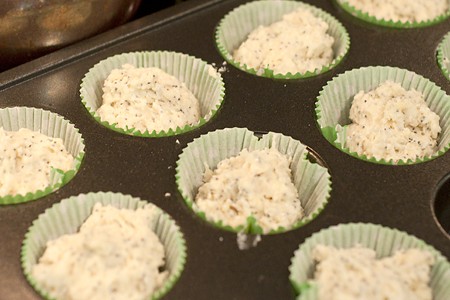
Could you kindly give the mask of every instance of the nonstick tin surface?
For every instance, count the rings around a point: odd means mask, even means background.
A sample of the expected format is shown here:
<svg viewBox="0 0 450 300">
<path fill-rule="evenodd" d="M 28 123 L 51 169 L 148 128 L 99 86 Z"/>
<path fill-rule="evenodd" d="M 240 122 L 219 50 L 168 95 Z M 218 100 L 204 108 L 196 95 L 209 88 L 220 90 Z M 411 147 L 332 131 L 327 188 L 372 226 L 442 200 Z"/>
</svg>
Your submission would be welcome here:
<svg viewBox="0 0 450 300">
<path fill-rule="evenodd" d="M 315 100 L 323 86 L 336 75 L 348 70 L 364 66 L 383 65 L 404 68 L 423 75 L 450 94 L 450 85 L 436 65 L 435 50 L 442 38 L 450 29 L 450 20 L 427 28 L 398 30 L 374 26 L 360 21 L 343 11 L 333 1 L 321 0 L 303 1 L 321 8 L 335 16 L 346 27 L 351 39 L 350 51 L 342 63 L 330 72 L 305 80 L 274 80 L 255 76 L 229 66 L 222 76 L 225 83 L 225 101 L 214 119 L 197 130 L 177 136 L 162 138 L 142 138 L 124 135 L 110 130 L 97 123 L 80 102 L 79 86 L 84 74 L 100 60 L 119 53 L 148 50 L 166 50 L 186 53 L 220 66 L 224 60 L 215 48 L 214 36 L 216 25 L 225 14 L 246 1 L 199 1 L 187 2 L 141 19 L 9 71 L 0 74 L 0 107 L 24 105 L 50 110 L 67 118 L 80 129 L 86 144 L 86 155 L 78 173 L 73 180 L 56 192 L 41 199 L 24 204 L 0 207 L 0 275 L 0 299 L 40 299 L 22 275 L 20 263 L 20 251 L 23 238 L 32 221 L 47 208 L 67 197 L 89 192 L 110 191 L 133 195 L 154 203 L 170 214 L 179 225 L 186 238 L 188 252 L 187 263 L 179 281 L 164 299 L 295 299 L 294 293 L 288 279 L 288 267 L 294 251 L 310 234 L 335 224 L 353 222 L 369 222 L 403 230 L 422 239 L 450 258 L 450 238 L 437 223 L 433 211 L 435 196 L 450 199 L 450 189 L 442 181 L 450 171 L 450 153 L 428 162 L 407 166 L 385 166 L 362 161 L 348 155 L 335 148 L 322 137 L 315 120 Z M 183 148 L 196 137 L 213 130 L 227 127 L 243 127 L 260 132 L 274 131 L 289 135 L 310 147 L 321 157 L 329 168 L 332 178 L 332 190 L 329 202 L 324 211 L 314 220 L 301 228 L 277 235 L 263 236 L 257 247 L 244 251 L 238 249 L 235 234 L 217 229 L 196 217 L 187 207 L 177 190 L 175 182 L 175 164 Z M 450 205 L 443 200 L 436 207 L 440 215 L 449 215 Z"/>
</svg>

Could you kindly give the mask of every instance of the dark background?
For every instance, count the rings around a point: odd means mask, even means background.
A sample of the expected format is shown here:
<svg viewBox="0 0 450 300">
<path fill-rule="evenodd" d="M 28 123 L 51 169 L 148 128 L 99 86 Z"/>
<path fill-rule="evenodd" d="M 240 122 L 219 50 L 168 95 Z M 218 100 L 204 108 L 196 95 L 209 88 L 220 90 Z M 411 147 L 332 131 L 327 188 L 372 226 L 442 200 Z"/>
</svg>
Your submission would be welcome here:
<svg viewBox="0 0 450 300">
<path fill-rule="evenodd" d="M 132 19 L 133 20 L 147 15 L 160 10 L 177 4 L 181 2 L 187 1 L 189 0 L 182 0 L 184 1 L 178 0 L 142 0 L 138 10 L 135 15 Z"/>
</svg>

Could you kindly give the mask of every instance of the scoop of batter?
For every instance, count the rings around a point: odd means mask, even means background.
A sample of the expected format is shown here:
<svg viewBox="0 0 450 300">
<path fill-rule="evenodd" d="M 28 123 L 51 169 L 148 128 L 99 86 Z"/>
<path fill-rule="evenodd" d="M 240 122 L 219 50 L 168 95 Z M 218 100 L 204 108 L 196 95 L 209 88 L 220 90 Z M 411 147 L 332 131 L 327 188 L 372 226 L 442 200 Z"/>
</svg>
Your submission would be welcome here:
<svg viewBox="0 0 450 300">
<path fill-rule="evenodd" d="M 395 252 L 393 256 L 377 259 L 374 250 L 358 246 L 346 249 L 338 249 L 333 247 L 318 245 L 313 250 L 313 258 L 317 263 L 314 280 L 318 285 L 320 300 L 338 300 L 342 299 L 353 300 L 432 300 L 432 291 L 429 285 L 431 267 L 434 263 L 434 258 L 431 253 L 417 249 L 409 249 Z"/>
<path fill-rule="evenodd" d="M 77 233 L 60 237 L 47 243 L 45 251 L 32 270 L 32 274 L 41 285 L 56 299 L 79 300 L 93 300 L 114 299 L 118 300 L 139 299 L 149 299 L 154 291 L 160 287 L 167 276 L 167 271 L 160 272 L 159 268 L 164 266 L 164 249 L 156 234 L 151 229 L 151 225 L 155 216 L 155 208 L 149 205 L 136 210 L 120 209 L 110 206 L 103 206 L 98 202 L 94 207 L 93 211 Z"/>
<path fill-rule="evenodd" d="M 175 130 L 178 127 L 182 128 L 187 125 L 193 125 L 199 122 L 200 116 L 200 111 L 199 102 L 185 84 L 181 82 L 176 78 L 157 68 L 136 68 L 132 65 L 126 64 L 120 69 L 113 69 L 103 84 L 103 102 L 97 111 L 102 121 L 106 121 L 112 124 L 117 124 L 117 127 L 125 129 L 129 128 L 133 128 L 145 133 L 146 129 L 150 132 L 155 130 L 156 132 L 165 131 L 171 129 Z"/>
<path fill-rule="evenodd" d="M 26 128 L 22 128 L 17 131 L 6 131 L 0 126 L 0 196 L 13 195 L 24 195 L 30 192 L 35 192 L 39 190 L 43 190 L 50 185 L 51 173 L 52 168 L 68 171 L 73 168 L 74 158 L 66 149 L 61 138 L 53 138 Z"/>
<path fill-rule="evenodd" d="M 362 90 L 354 97 L 349 116 L 353 123 L 348 126 L 346 140 L 346 146 L 353 152 L 378 159 L 391 160 L 395 163 L 401 160 L 405 161 L 409 159 L 414 160 L 434 154 L 437 150 L 438 135 L 441 131 L 438 115 L 430 110 L 425 101 L 422 94 L 414 90 L 406 91 L 400 84 L 387 81 L 375 89 L 366 93 Z"/>
<path fill-rule="evenodd" d="M 330 63 L 333 59 L 333 53 L 332 46 L 334 42 L 334 38 L 327 34 L 328 24 L 324 21 L 316 17 L 307 9 L 302 7 L 294 11 L 283 16 L 282 20 L 274 23 L 269 26 L 261 26 L 249 34 L 247 40 L 242 43 L 239 48 L 234 51 L 233 59 L 256 70 L 258 74 L 262 74 L 265 68 L 272 70 L 275 74 L 300 73 L 312 72 Z"/>
<path fill-rule="evenodd" d="M 419 22 L 433 19 L 445 13 L 448 9 L 448 0 L 394 0 L 396 1 L 388 0 L 341 0 L 366 13 L 379 19 L 406 22 Z"/>
<path fill-rule="evenodd" d="M 249 151 L 245 149 L 237 156 L 226 159 L 220 162 L 214 171 L 206 170 L 204 184 L 200 186 L 195 200 L 197 208 L 206 213 L 207 218 L 216 221 L 221 221 L 225 224 L 234 227 L 241 225 L 245 225 L 249 216 L 253 216 L 266 233 L 281 226 L 287 228 L 303 217 L 303 212 L 297 191 L 291 179 L 290 160 L 275 149 L 269 149 Z"/>
</svg>

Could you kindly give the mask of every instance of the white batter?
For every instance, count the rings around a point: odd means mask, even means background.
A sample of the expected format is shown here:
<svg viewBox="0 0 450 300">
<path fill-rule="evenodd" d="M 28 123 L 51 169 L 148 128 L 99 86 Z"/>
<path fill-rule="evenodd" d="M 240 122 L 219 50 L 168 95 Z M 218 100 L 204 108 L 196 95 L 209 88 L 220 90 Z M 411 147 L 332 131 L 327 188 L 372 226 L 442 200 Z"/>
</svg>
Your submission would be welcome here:
<svg viewBox="0 0 450 300">
<path fill-rule="evenodd" d="M 313 251 L 313 257 L 317 263 L 313 282 L 318 284 L 320 300 L 368 300 L 432 300 L 432 291 L 429 285 L 431 267 L 434 263 L 434 258 L 431 253 L 417 249 L 412 249 L 397 251 L 393 256 L 377 259 L 374 250 L 358 246 L 347 249 L 337 249 L 333 247 L 318 245 Z"/>
<path fill-rule="evenodd" d="M 160 287 L 167 276 L 167 271 L 160 272 L 159 268 L 164 266 L 164 248 L 156 235 L 150 228 L 155 215 L 155 207 L 147 206 L 136 210 L 118 209 L 111 206 L 103 206 L 98 202 L 94 207 L 92 214 L 81 227 L 78 233 L 63 236 L 47 243 L 47 247 L 44 253 L 32 270 L 32 274 L 43 287 L 56 299 L 75 300 L 104 300 L 150 299 L 151 294 Z"/>
<path fill-rule="evenodd" d="M 357 9 L 377 18 L 380 19 L 405 22 L 418 22 L 431 20 L 445 13 L 449 9 L 448 4 L 448 0 L 368 0 L 341 0 L 342 2 L 346 2 Z"/>
<path fill-rule="evenodd" d="M 13 195 L 22 195 L 39 190 L 43 190 L 49 186 L 52 168 L 55 168 L 67 171 L 73 168 L 74 160 L 73 156 L 65 149 L 62 139 L 49 137 L 43 134 L 23 128 L 17 131 L 6 131 L 0 126 L 0 196 Z"/>
<path fill-rule="evenodd" d="M 387 81 L 368 93 L 361 91 L 354 97 L 349 116 L 353 123 L 348 126 L 346 141 L 346 146 L 353 152 L 378 159 L 393 160 L 394 164 L 401 159 L 405 161 L 409 158 L 413 160 L 433 155 L 437 150 L 438 135 L 441 131 L 439 124 L 439 116 L 428 108 L 422 94 L 413 89 L 406 91 L 400 84 Z"/>
<path fill-rule="evenodd" d="M 246 148 L 237 156 L 220 161 L 215 171 L 206 170 L 204 178 L 204 184 L 200 186 L 195 201 L 199 210 L 205 212 L 207 218 L 216 221 L 221 221 L 225 224 L 234 227 L 241 225 L 245 225 L 249 216 L 253 216 L 266 233 L 281 226 L 288 228 L 303 217 L 303 212 L 297 191 L 291 179 L 290 158 L 272 148 L 270 149 L 248 151 Z"/>
<path fill-rule="evenodd" d="M 316 17 L 307 9 L 303 8 L 299 8 L 293 12 L 285 15 L 281 21 L 276 22 L 269 26 L 260 26 L 255 30 L 249 34 L 248 39 L 242 43 L 238 49 L 234 51 L 233 59 L 256 70 L 258 74 L 262 74 L 265 68 L 272 70 L 275 74 L 300 73 L 305 73 L 308 71 L 313 71 L 331 63 L 333 59 L 333 53 L 332 46 L 334 42 L 334 38 L 327 34 L 328 24 L 324 21 Z"/>
<path fill-rule="evenodd" d="M 106 121 L 112 124 L 116 123 L 118 128 L 134 128 L 142 132 L 156 130 L 156 132 L 163 131 L 167 131 L 170 129 L 182 128 L 187 125 L 194 125 L 198 123 L 200 118 L 200 111 L 199 102 L 185 84 L 181 82 L 176 78 L 157 68 L 137 68 L 128 64 L 124 64 L 121 69 L 113 69 L 103 84 L 103 102 L 97 111 L 102 121 Z"/>
</svg>

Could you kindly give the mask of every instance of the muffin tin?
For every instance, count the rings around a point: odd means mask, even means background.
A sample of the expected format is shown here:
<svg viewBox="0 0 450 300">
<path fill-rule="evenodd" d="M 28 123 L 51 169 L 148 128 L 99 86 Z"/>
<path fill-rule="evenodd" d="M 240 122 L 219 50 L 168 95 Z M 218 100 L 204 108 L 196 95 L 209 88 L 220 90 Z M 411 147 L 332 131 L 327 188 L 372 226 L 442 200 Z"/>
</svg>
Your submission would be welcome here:
<svg viewBox="0 0 450 300">
<path fill-rule="evenodd" d="M 450 28 L 450 20 L 429 27 L 417 29 L 391 29 L 364 23 L 341 9 L 335 2 L 326 0 L 303 0 L 332 14 L 346 27 L 351 39 L 350 50 L 344 61 L 330 71 L 313 78 L 294 80 L 276 80 L 254 76 L 228 65 L 224 73 L 225 93 L 223 105 L 209 122 L 190 132 L 170 137 L 150 138 L 127 136 L 108 129 L 96 122 L 81 103 L 79 92 L 81 80 L 91 67 L 103 59 L 120 53 L 148 50 L 164 50 L 182 52 L 222 66 L 223 60 L 214 43 L 215 30 L 222 17 L 236 7 L 248 1 L 236 0 L 193 0 L 143 18 L 47 56 L 0 74 L 0 107 L 23 106 L 42 108 L 58 113 L 75 125 L 83 135 L 86 153 L 77 175 L 59 190 L 38 200 L 23 204 L 0 207 L 0 272 L 3 276 L 0 282 L 1 299 L 41 299 L 26 281 L 20 263 L 20 249 L 25 234 L 34 219 L 47 208 L 63 199 L 83 193 L 102 191 L 120 192 L 150 201 L 171 215 L 180 227 L 186 240 L 187 261 L 180 279 L 163 299 L 295 299 L 295 293 L 289 281 L 289 265 L 294 252 L 305 239 L 321 229 L 341 223 L 357 222 L 374 223 L 404 231 L 425 241 L 450 259 L 450 240 L 448 220 L 438 224 L 438 219 L 450 215 L 450 191 L 449 187 L 450 156 L 448 152 L 438 158 L 421 164 L 404 166 L 388 166 L 361 161 L 335 148 L 321 134 L 316 121 L 315 102 L 322 87 L 336 75 L 357 67 L 383 65 L 408 69 L 428 78 L 450 95 L 450 85 L 436 64 L 436 47 Z M 317 218 L 300 228 L 279 234 L 264 236 L 257 246 L 245 251 L 238 250 L 235 233 L 220 230 L 199 218 L 187 207 L 177 189 L 175 181 L 175 164 L 183 148 L 195 138 L 210 131 L 228 127 L 244 127 L 256 132 L 278 132 L 301 141 L 317 153 L 331 171 L 332 187 L 329 203 Z"/>
</svg>

